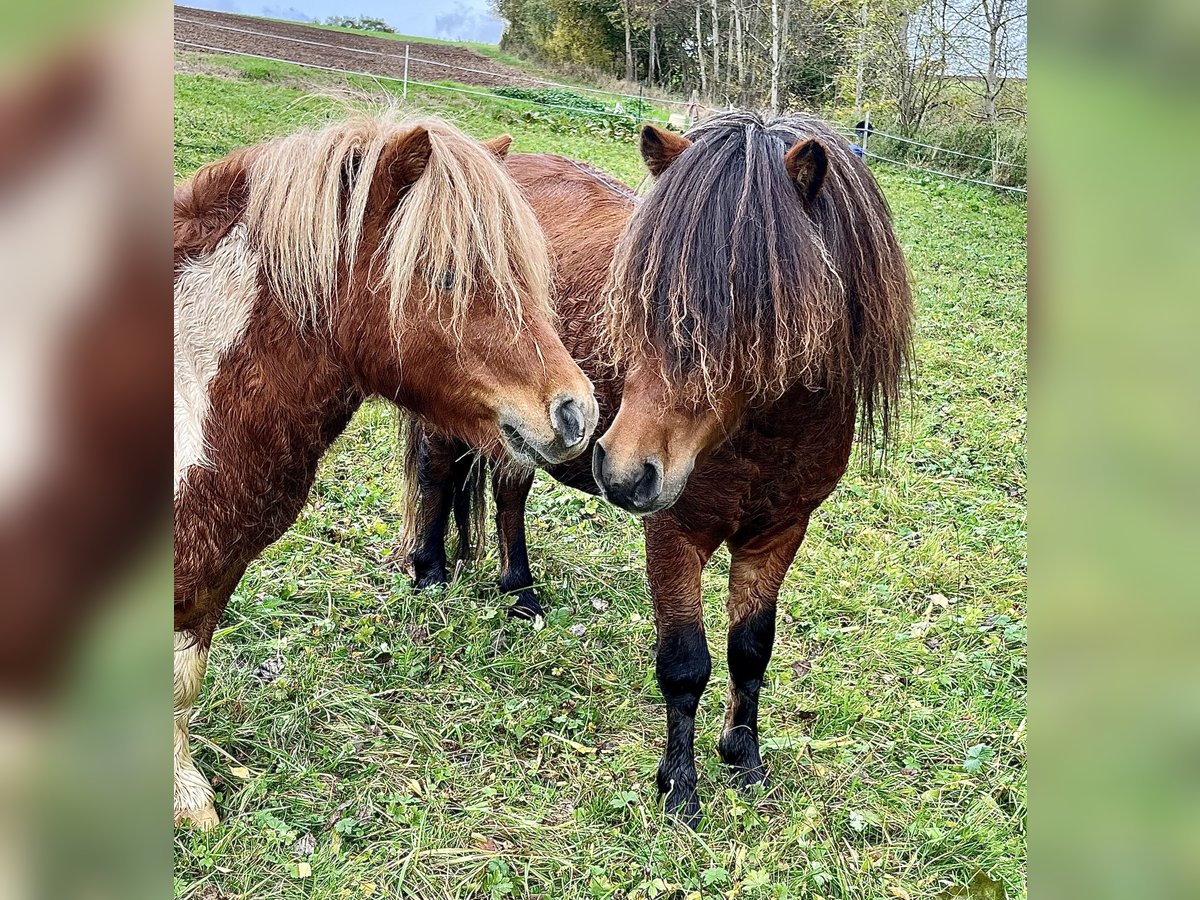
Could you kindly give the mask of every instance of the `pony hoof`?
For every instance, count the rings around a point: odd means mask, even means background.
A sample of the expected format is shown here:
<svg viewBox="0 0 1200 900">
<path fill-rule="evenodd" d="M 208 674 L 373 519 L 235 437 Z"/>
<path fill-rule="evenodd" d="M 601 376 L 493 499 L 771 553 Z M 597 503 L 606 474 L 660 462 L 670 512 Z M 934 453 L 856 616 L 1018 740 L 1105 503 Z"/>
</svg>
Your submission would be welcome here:
<svg viewBox="0 0 1200 900">
<path fill-rule="evenodd" d="M 417 590 L 423 590 L 447 585 L 450 583 L 448 573 L 444 571 L 424 574 L 414 579 L 414 588 Z"/>
<path fill-rule="evenodd" d="M 199 809 L 192 809 L 176 810 L 174 816 L 174 827 L 187 826 L 196 831 L 209 831 L 216 827 L 220 822 L 218 815 L 213 804 L 209 804 Z"/>
<path fill-rule="evenodd" d="M 730 771 L 730 776 L 735 786 L 743 793 L 753 794 L 760 788 L 764 790 L 769 788 L 767 770 L 762 761 L 757 743 L 750 739 L 744 731 L 734 731 L 723 735 L 718 743 L 718 752 Z"/>
<path fill-rule="evenodd" d="M 508 608 L 507 613 L 509 618 L 532 621 L 536 620 L 539 616 L 544 617 L 544 611 L 539 601 L 534 596 L 521 596 Z"/>
<path fill-rule="evenodd" d="M 665 814 L 668 819 L 693 831 L 698 830 L 701 818 L 701 806 L 695 790 L 676 797 L 674 793 L 667 796 L 665 804 Z"/>
<path fill-rule="evenodd" d="M 735 770 L 732 774 L 733 781 L 737 789 L 745 795 L 755 795 L 769 791 L 772 786 L 771 780 L 765 768 L 761 766 L 751 769 Z"/>
</svg>

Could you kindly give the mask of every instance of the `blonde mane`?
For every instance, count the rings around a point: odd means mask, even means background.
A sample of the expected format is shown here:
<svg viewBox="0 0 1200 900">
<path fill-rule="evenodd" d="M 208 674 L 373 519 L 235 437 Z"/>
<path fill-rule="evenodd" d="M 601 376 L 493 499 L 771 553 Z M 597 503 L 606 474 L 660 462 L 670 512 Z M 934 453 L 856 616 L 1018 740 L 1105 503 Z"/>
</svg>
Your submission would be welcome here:
<svg viewBox="0 0 1200 900">
<path fill-rule="evenodd" d="M 273 291 L 301 326 L 327 323 L 344 273 L 351 273 L 362 243 L 372 185 L 382 173 L 379 163 L 389 144 L 422 127 L 427 131 L 432 151 L 425 169 L 397 203 L 370 261 L 368 289 L 387 291 L 394 328 L 398 334 L 417 313 L 436 305 L 439 321 L 456 332 L 468 314 L 474 297 L 489 295 L 517 333 L 522 327 L 527 306 L 549 314 L 551 271 L 545 240 L 535 215 L 497 158 L 486 148 L 451 125 L 436 119 L 402 121 L 387 113 L 376 116 L 361 115 L 315 130 L 304 130 L 263 145 L 251 161 L 246 221 L 261 252 L 262 270 Z M 414 290 L 420 275 L 428 288 Z"/>
</svg>

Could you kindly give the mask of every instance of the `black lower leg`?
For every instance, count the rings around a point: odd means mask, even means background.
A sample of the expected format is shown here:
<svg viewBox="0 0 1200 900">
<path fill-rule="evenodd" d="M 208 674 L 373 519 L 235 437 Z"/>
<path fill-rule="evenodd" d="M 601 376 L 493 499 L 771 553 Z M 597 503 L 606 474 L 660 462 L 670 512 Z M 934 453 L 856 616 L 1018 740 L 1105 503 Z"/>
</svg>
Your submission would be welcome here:
<svg viewBox="0 0 1200 900">
<path fill-rule="evenodd" d="M 410 558 L 416 587 L 420 589 L 448 583 L 449 579 L 445 545 L 446 529 L 454 493 L 452 479 L 454 448 L 448 444 L 422 437 L 418 453 L 417 478 L 418 508 Z"/>
<path fill-rule="evenodd" d="M 775 610 L 773 605 L 755 610 L 730 628 L 728 643 L 728 660 L 730 679 L 728 706 L 724 728 L 718 746 L 722 758 L 734 771 L 735 778 L 745 787 L 765 781 L 766 772 L 761 759 L 758 730 L 758 706 L 763 679 L 772 651 L 775 632 Z"/>
<path fill-rule="evenodd" d="M 656 669 L 657 680 L 665 702 L 667 715 L 667 744 L 657 772 L 657 784 L 660 795 L 665 796 L 665 810 L 693 828 L 699 822 L 700 808 L 696 790 L 697 778 L 694 756 L 695 717 L 699 702 L 711 672 L 711 659 L 702 627 L 696 624 L 679 627 L 660 628 Z"/>
<path fill-rule="evenodd" d="M 531 620 L 543 614 L 543 609 L 533 589 L 533 582 L 528 555 L 525 528 L 525 503 L 532 485 L 532 476 L 497 473 L 492 480 L 496 510 L 496 524 L 501 556 L 501 572 L 499 583 L 500 590 L 513 599 L 507 614 L 512 617 Z"/>
</svg>

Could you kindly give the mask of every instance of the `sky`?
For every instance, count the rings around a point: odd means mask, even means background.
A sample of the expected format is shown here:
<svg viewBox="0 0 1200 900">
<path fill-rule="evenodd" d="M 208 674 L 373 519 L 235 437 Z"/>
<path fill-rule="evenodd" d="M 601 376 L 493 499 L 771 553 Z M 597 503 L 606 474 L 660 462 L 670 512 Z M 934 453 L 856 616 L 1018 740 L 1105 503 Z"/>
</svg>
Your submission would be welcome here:
<svg viewBox="0 0 1200 900">
<path fill-rule="evenodd" d="M 221 0 L 183 0 L 185 6 L 297 21 L 323 21 L 332 16 L 356 17 L 362 15 L 384 19 L 399 33 L 450 40 L 468 40 L 494 44 L 499 42 L 504 23 L 492 14 L 489 0 L 372 0 Z"/>
</svg>

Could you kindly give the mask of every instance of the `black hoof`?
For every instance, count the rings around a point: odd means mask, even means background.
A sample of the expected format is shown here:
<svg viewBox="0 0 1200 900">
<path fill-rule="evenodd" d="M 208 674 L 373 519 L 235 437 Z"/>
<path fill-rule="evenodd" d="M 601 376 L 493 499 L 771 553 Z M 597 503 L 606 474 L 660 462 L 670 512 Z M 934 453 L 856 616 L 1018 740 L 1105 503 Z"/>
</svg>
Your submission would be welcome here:
<svg viewBox="0 0 1200 900">
<path fill-rule="evenodd" d="M 701 808 L 694 777 L 670 778 L 660 767 L 656 778 L 660 800 L 663 802 L 666 817 L 693 830 L 698 828 L 701 817 Z"/>
<path fill-rule="evenodd" d="M 769 774 L 764 766 L 760 765 L 754 768 L 731 768 L 730 775 L 736 788 L 743 794 L 752 795 L 769 791 L 772 785 Z"/>
<path fill-rule="evenodd" d="M 665 795 L 664 804 L 664 811 L 667 818 L 694 831 L 698 829 L 701 818 L 701 808 L 697 792 L 694 788 L 687 790 L 676 787 Z"/>
<path fill-rule="evenodd" d="M 414 581 L 414 585 L 415 589 L 419 590 L 448 585 L 449 581 L 448 574 L 444 568 L 439 571 L 432 571 L 418 575 Z"/>
<path fill-rule="evenodd" d="M 758 745 L 747 730 L 735 730 L 722 736 L 718 744 L 718 750 L 722 759 L 731 771 L 731 776 L 736 786 L 744 792 L 752 792 L 760 786 L 764 789 L 769 788 L 769 777 L 761 758 Z"/>
<path fill-rule="evenodd" d="M 510 618 L 532 621 L 540 616 L 544 616 L 544 610 L 534 594 L 529 590 L 519 595 L 507 611 Z"/>
</svg>

